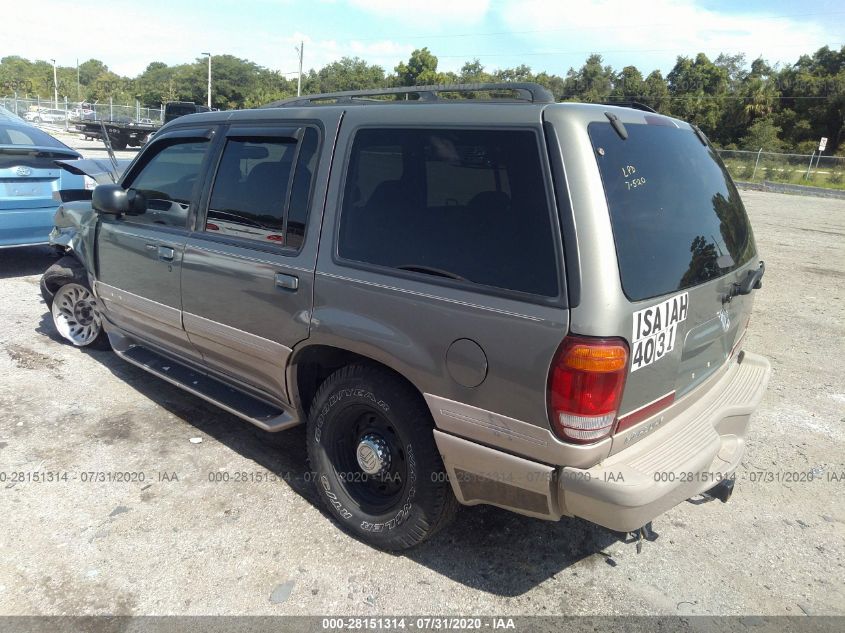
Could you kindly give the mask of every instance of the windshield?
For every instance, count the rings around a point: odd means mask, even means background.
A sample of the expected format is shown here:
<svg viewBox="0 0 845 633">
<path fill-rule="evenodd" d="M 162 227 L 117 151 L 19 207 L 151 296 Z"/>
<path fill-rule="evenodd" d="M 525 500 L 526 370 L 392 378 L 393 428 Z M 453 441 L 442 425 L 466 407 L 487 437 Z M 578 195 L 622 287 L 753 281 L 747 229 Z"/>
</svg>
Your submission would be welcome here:
<svg viewBox="0 0 845 633">
<path fill-rule="evenodd" d="M 623 289 L 628 298 L 635 301 L 654 297 L 701 284 L 726 274 L 747 263 L 754 255 L 754 242 L 744 207 L 737 190 L 713 149 L 705 147 L 693 131 L 666 125 L 625 124 L 629 137 L 624 141 L 608 122 L 590 124 L 588 129 L 603 182 L 612 223 Z"/>
<path fill-rule="evenodd" d="M 0 121 L 0 145 L 10 145 L 33 146 L 50 147 L 65 150 L 70 150 L 70 148 L 48 134 L 31 126 L 23 125 L 10 124 Z"/>
</svg>

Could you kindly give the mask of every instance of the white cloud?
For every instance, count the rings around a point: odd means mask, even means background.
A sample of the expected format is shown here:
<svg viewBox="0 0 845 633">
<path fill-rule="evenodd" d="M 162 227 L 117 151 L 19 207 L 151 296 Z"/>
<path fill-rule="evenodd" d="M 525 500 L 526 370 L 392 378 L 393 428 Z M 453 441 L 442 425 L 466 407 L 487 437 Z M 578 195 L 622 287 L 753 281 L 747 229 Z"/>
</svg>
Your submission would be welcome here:
<svg viewBox="0 0 845 633">
<path fill-rule="evenodd" d="M 246 58 L 273 69 L 291 75 L 298 67 L 298 55 L 295 49 L 302 42 L 304 46 L 303 70 L 313 69 L 317 70 L 343 57 L 359 57 L 372 64 L 382 65 L 386 72 L 391 72 L 398 61 L 409 57 L 415 46 L 410 44 L 404 44 L 387 39 L 379 40 L 355 40 L 315 39 L 305 33 L 297 32 L 289 36 L 267 35 L 251 38 L 252 42 L 230 49 L 231 53 Z"/>
<path fill-rule="evenodd" d="M 522 33 L 521 39 L 536 52 L 549 51 L 556 54 L 543 58 L 544 65 L 549 66 L 548 59 L 557 56 L 564 68 L 554 67 L 559 73 L 571 65 L 580 66 L 589 51 L 602 53 L 606 61 L 619 68 L 631 62 L 644 70 L 671 68 L 677 55 L 693 55 L 701 50 L 714 57 L 719 53 L 745 53 L 749 62 L 760 54 L 770 62 L 794 62 L 799 55 L 812 52 L 824 45 L 838 43 L 833 31 L 822 23 L 762 15 L 758 13 L 728 14 L 700 7 L 690 0 L 654 0 L 641 6 L 626 0 L 607 0 L 551 3 L 546 0 L 506 0 L 505 4 L 499 6 L 499 15 L 510 30 Z"/>
<path fill-rule="evenodd" d="M 447 26 L 474 24 L 482 20 L 489 9 L 490 4 L 489 0 L 348 0 L 350 5 L 384 19 L 390 19 L 409 24 L 430 27 L 436 26 L 440 27 Z"/>
<path fill-rule="evenodd" d="M 56 58 L 59 66 L 74 66 L 77 59 L 81 62 L 94 58 L 101 60 L 112 70 L 122 75 L 134 76 L 143 71 L 150 62 L 185 63 L 201 57 L 203 51 L 214 50 L 214 42 L 225 41 L 226 33 L 218 29 L 187 29 L 178 22 L 153 16 L 153 22 L 148 11 L 123 4 L 119 9 L 104 4 L 92 14 L 85 10 L 69 9 L 68 4 L 51 0 L 41 0 L 36 3 L 17 3 L 10 19 L 0 20 L 0 41 L 3 47 L 3 54 L 14 54 L 30 59 L 42 59 Z M 125 25 L 147 25 L 137 30 Z"/>
<path fill-rule="evenodd" d="M 760 54 L 770 61 L 794 62 L 798 56 L 845 37 L 841 18 L 814 17 L 815 22 L 791 19 L 760 19 L 752 15 L 729 15 L 697 6 L 692 0 L 656 0 L 644 6 L 621 0 L 417 0 L 332 0 L 332 22 L 322 25 L 272 11 L 292 0 L 265 0 L 261 5 L 265 19 L 251 19 L 231 0 L 223 0 L 228 12 L 201 12 L 178 5 L 166 15 L 153 14 L 141 4 L 115 1 L 98 8 L 93 22 L 90 12 L 75 10 L 59 0 L 40 0 L 36 2 L 17 2 L 0 23 L 0 55 L 19 55 L 31 59 L 56 58 L 63 67 L 97 57 L 120 75 L 136 76 L 153 60 L 175 65 L 201 58 L 203 51 L 235 55 L 288 74 L 299 68 L 295 45 L 305 41 L 304 69 L 317 69 L 344 56 L 358 56 L 391 72 L 398 61 L 407 60 L 413 49 L 427 45 L 440 59 L 440 70 L 455 69 L 477 55 L 488 69 L 525 63 L 536 69 L 564 74 L 569 66 L 580 66 L 589 52 L 602 52 L 606 61 L 618 69 L 631 62 L 646 72 L 656 67 L 669 70 L 678 54 L 746 52 L 749 61 Z M 232 10 L 241 11 L 237 25 L 225 23 Z M 147 25 L 140 29 L 123 29 L 126 24 Z M 513 36 L 490 35 L 497 31 L 508 31 Z"/>
<path fill-rule="evenodd" d="M 189 63 L 203 57 L 202 52 L 211 51 L 213 55 L 231 54 L 292 76 L 298 68 L 298 54 L 294 48 L 304 41 L 304 70 L 317 69 L 344 56 L 358 56 L 373 64 L 382 65 L 388 73 L 402 59 L 407 59 L 415 46 L 396 42 L 387 38 L 370 40 L 365 39 L 343 40 L 316 38 L 304 32 L 281 34 L 277 29 L 264 31 L 260 28 L 248 32 L 227 30 L 225 25 L 213 26 L 213 19 L 196 28 L 187 28 L 177 16 L 172 19 L 156 19 L 154 24 L 128 37 L 114 36 L 109 24 L 151 24 L 148 12 L 122 4 L 120 9 L 100 9 L 97 22 L 92 23 L 86 11 L 68 11 L 66 6 L 57 0 L 40 0 L 40 3 L 19 3 L 11 20 L 0 20 L 1 55 L 18 55 L 31 60 L 56 58 L 60 66 L 75 66 L 77 58 L 81 63 L 92 57 L 101 60 L 113 71 L 123 76 L 136 77 L 153 61 L 162 61 L 169 64 Z M 52 16 L 62 15 L 61 20 L 45 22 L 44 14 Z M 47 37 L 32 37 L 31 33 L 44 33 L 46 29 Z"/>
</svg>

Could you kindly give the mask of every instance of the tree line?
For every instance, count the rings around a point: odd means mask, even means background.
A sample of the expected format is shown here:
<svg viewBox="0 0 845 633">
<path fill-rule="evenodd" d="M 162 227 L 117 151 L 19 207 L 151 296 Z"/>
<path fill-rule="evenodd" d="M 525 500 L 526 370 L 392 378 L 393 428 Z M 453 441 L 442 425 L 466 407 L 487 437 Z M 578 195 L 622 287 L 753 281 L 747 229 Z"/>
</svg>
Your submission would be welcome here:
<svg viewBox="0 0 845 633">
<path fill-rule="evenodd" d="M 466 62 L 458 72 L 438 70 L 438 58 L 427 48 L 417 49 L 391 72 L 357 57 L 347 57 L 302 74 L 302 94 L 396 86 L 499 81 L 534 81 L 548 88 L 558 101 L 617 102 L 637 101 L 663 113 L 696 123 L 716 144 L 724 148 L 811 153 L 822 136 L 829 137 L 827 155 L 845 147 L 845 45 L 837 51 L 826 47 L 802 56 L 794 63 L 776 67 L 759 58 L 748 64 L 744 55 L 721 54 L 713 61 L 701 52 L 694 57 L 680 56 L 666 77 L 657 69 L 645 75 L 633 65 L 617 70 L 604 63 L 601 55 L 591 54 L 580 68 L 570 68 L 565 76 L 533 71 L 528 65 L 489 70 L 477 59 Z M 136 99 L 145 107 L 158 107 L 161 103 L 178 100 L 206 102 L 207 58 L 198 58 L 192 63 L 173 65 L 153 61 L 137 78 L 119 76 L 100 60 L 90 59 L 76 67 L 57 67 L 57 84 L 60 100 L 98 102 L 133 103 Z M 220 109 L 251 108 L 296 94 L 297 80 L 233 55 L 219 55 L 212 58 L 213 81 L 212 106 Z M 0 58 L 0 92 L 8 96 L 53 98 L 53 65 L 43 60 L 31 61 L 14 55 Z"/>
</svg>

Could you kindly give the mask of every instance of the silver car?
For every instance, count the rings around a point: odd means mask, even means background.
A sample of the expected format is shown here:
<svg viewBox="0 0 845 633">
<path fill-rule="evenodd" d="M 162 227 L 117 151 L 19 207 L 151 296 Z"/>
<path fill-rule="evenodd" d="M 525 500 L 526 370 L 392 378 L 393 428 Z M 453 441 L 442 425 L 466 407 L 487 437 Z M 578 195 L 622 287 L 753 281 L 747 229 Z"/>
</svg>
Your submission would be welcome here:
<svg viewBox="0 0 845 633">
<path fill-rule="evenodd" d="M 115 185 L 99 185 L 91 203 L 71 203 L 78 230 L 74 252 L 44 274 L 44 290 L 59 332 L 79 346 L 109 342 L 118 356 L 270 432 L 306 423 L 310 477 L 328 510 L 345 530 L 375 546 L 393 551 L 419 544 L 446 524 L 458 505 L 490 504 L 542 519 L 577 516 L 617 531 L 649 535 L 648 523 L 686 498 L 704 493 L 727 502 L 744 449 L 750 417 L 763 396 L 771 368 L 765 358 L 743 350 L 743 340 L 764 271 L 740 195 L 706 136 L 694 125 L 640 108 L 554 102 L 548 92 L 533 84 L 404 88 L 300 97 L 256 110 L 189 115 L 164 126 Z M 455 91 L 496 98 L 448 99 Z"/>
</svg>

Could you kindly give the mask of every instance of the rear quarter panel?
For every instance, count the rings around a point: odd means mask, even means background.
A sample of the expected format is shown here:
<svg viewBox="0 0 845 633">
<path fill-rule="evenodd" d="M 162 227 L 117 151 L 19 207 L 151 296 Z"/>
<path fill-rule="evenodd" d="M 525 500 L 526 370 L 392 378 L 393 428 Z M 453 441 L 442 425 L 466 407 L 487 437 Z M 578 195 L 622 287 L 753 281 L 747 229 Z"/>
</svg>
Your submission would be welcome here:
<svg viewBox="0 0 845 633">
<path fill-rule="evenodd" d="M 443 105 L 427 109 L 424 119 L 414 119 L 410 109 L 400 105 L 387 108 L 358 108 L 346 113 L 339 135 L 328 192 L 317 266 L 310 344 L 330 345 L 359 353 L 391 367 L 412 382 L 428 399 L 438 425 L 455 422 L 451 430 L 460 427 L 464 434 L 524 454 L 542 450 L 553 454 L 559 447 L 549 430 L 546 408 L 546 385 L 550 362 L 568 327 L 568 311 L 562 298 L 553 305 L 493 295 L 470 287 L 432 281 L 397 271 L 366 269 L 337 259 L 337 226 L 347 161 L 355 131 L 362 125 L 420 127 L 421 120 L 428 126 L 500 127 L 504 124 L 532 127 L 536 131 L 546 173 L 549 169 L 538 109 L 521 106 L 465 107 Z M 447 350 L 458 339 L 471 339 L 483 350 L 486 361 L 483 381 L 475 387 L 458 383 L 446 362 Z M 556 247 L 560 254 L 559 231 L 555 214 Z M 549 201 L 554 205 L 554 193 L 548 181 Z"/>
</svg>

